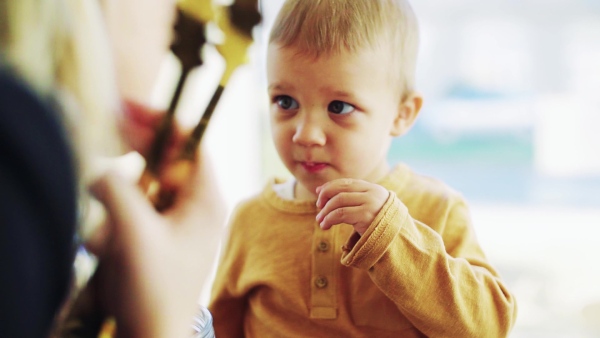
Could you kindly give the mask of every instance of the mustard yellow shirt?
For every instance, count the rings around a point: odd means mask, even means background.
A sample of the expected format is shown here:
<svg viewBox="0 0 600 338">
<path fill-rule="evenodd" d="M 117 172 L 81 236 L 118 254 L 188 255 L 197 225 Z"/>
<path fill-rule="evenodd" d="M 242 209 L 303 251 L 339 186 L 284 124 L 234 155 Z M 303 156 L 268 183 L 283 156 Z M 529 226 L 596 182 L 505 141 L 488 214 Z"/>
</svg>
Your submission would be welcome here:
<svg viewBox="0 0 600 338">
<path fill-rule="evenodd" d="M 213 316 L 217 338 L 244 337 L 448 337 L 456 338 L 481 337 L 506 337 L 516 319 L 515 299 L 487 260 L 477 241 L 466 204 L 462 197 L 440 181 L 415 174 L 405 165 L 398 165 L 380 184 L 390 191 L 389 198 L 362 238 L 348 224 L 340 224 L 327 231 L 321 230 L 315 220 L 317 210 L 314 202 L 286 200 L 278 196 L 272 186 L 280 181 L 271 182 L 261 194 L 238 205 L 230 222 L 230 234 L 214 282 L 209 308 Z"/>
</svg>

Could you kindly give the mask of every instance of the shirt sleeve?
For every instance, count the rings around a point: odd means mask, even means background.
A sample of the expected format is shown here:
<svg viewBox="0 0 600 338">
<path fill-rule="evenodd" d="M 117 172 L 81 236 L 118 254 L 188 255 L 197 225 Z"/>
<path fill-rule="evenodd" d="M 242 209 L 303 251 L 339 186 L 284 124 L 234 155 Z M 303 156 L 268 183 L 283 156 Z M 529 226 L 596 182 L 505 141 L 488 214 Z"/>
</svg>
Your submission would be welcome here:
<svg viewBox="0 0 600 338">
<path fill-rule="evenodd" d="M 342 264 L 367 271 L 375 284 L 421 332 L 430 337 L 506 337 L 514 324 L 516 317 L 516 302 L 496 272 L 487 261 L 476 239 L 466 203 L 461 198 L 453 197 L 448 200 L 438 223 L 439 232 L 411 217 L 407 208 L 392 191 L 390 196 L 363 237 L 354 232 L 343 249 Z"/>
<path fill-rule="evenodd" d="M 229 238 L 224 248 L 223 255 L 220 261 L 213 284 L 211 294 L 211 299 L 208 307 L 213 317 L 213 325 L 215 332 L 215 336 L 222 338 L 227 338 L 244 337 L 244 333 L 243 326 L 244 316 L 247 306 L 246 292 L 240 286 L 243 277 L 242 274 L 244 260 L 242 256 L 244 240 L 237 230 L 236 222 L 234 221 L 230 224 Z M 232 220 L 237 218 L 234 213 Z"/>
</svg>

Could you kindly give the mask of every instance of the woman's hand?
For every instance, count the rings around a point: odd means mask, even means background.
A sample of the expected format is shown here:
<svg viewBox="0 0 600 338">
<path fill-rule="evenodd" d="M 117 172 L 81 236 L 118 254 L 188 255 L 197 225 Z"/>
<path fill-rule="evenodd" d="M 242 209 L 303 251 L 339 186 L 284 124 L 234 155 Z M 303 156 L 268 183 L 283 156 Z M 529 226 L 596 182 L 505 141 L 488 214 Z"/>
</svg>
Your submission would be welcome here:
<svg viewBox="0 0 600 338">
<path fill-rule="evenodd" d="M 191 320 L 198 309 L 198 301 L 203 283 L 209 274 L 214 262 L 225 216 L 225 211 L 220 199 L 206 157 L 195 167 L 195 174 L 188 188 L 181 190 L 185 197 L 177 199 L 176 204 L 162 214 L 157 213 L 139 188 L 116 174 L 108 174 L 99 179 L 92 187 L 92 193 L 107 207 L 110 232 L 108 246 L 100 259 L 101 267 L 99 271 L 100 295 L 108 312 L 116 317 L 119 336 L 130 337 L 184 337 L 190 333 Z"/>
<path fill-rule="evenodd" d="M 226 215 L 226 209 L 219 191 L 208 157 L 199 152 L 197 161 L 181 163 L 175 155 L 183 143 L 186 133 L 180 130 L 176 130 L 167 150 L 168 155 L 161 171 L 161 183 L 169 186 L 176 194 L 174 204 L 159 214 L 136 184 L 113 173 L 107 173 L 93 184 L 92 191 L 95 196 L 107 209 L 108 219 L 104 244 L 96 247 L 100 257 L 100 266 L 98 272 L 99 296 L 108 312 L 117 318 L 117 334 L 129 337 L 183 337 L 190 334 L 191 321 L 198 308 L 199 295 L 205 280 L 210 273 L 215 259 Z M 143 154 L 152 140 L 151 127 L 160 121 L 162 115 L 146 110 L 135 111 L 126 125 L 135 142 L 130 146 Z M 173 171 L 179 171 L 182 164 L 186 166 L 188 175 L 172 175 Z"/>
<path fill-rule="evenodd" d="M 358 233 L 362 236 L 370 225 L 385 203 L 390 193 L 382 186 L 362 180 L 348 179 L 336 179 L 325 184 L 317 188 L 316 192 L 318 196 L 317 201 L 317 207 L 321 209 L 316 218 L 322 229 L 326 230 L 330 229 L 333 225 L 344 223 L 351 224 Z"/>
</svg>

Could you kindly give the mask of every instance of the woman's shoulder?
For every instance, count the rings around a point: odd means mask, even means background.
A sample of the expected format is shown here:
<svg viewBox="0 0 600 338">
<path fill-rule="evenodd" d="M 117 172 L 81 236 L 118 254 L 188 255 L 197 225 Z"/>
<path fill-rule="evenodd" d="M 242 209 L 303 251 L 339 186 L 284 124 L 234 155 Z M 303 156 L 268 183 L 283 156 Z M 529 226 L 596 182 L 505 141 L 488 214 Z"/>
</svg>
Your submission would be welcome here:
<svg viewBox="0 0 600 338">
<path fill-rule="evenodd" d="M 24 336 L 42 336 L 47 330 L 65 296 L 68 289 L 73 256 L 73 242 L 77 213 L 76 177 L 69 146 L 58 119 L 50 107 L 22 82 L 9 72 L 0 68 L 0 187 L 0 221 L 1 226 L 0 234 L 0 265 L 6 268 L 5 274 L 12 277 L 0 282 L 1 297 L 5 306 L 0 306 L 0 313 L 7 314 L 7 326 L 0 329 L 0 336 L 14 336 L 18 333 Z M 37 317 L 30 326 L 24 329 L 20 315 L 33 310 Z M 44 281 L 38 290 L 44 297 L 21 297 L 31 291 L 30 285 Z M 21 262 L 32 262 L 24 270 Z"/>
<path fill-rule="evenodd" d="M 0 151 L 5 173 L 12 176 L 15 181 L 25 183 L 29 186 L 35 187 L 35 193 L 44 201 L 55 208 L 48 211 L 69 210 L 68 212 L 55 216 L 57 220 L 66 219 L 74 222 L 74 205 L 76 205 L 76 174 L 71 145 L 59 115 L 51 105 L 40 98 L 23 82 L 8 70 L 0 68 L 0 142 L 1 146 Z"/>
</svg>

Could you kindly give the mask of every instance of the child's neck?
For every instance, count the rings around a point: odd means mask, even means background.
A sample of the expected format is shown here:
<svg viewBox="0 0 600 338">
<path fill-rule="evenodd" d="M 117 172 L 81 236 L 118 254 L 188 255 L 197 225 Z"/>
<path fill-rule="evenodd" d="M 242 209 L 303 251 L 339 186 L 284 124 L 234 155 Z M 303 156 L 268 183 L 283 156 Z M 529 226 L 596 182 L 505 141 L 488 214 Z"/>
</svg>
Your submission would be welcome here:
<svg viewBox="0 0 600 338">
<path fill-rule="evenodd" d="M 312 192 L 307 189 L 301 184 L 297 181 L 295 182 L 294 191 L 294 199 L 297 200 L 301 200 L 316 201 L 317 197 L 315 192 Z"/>
</svg>

